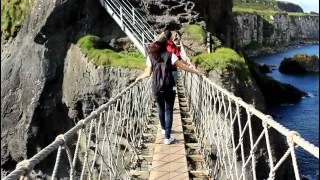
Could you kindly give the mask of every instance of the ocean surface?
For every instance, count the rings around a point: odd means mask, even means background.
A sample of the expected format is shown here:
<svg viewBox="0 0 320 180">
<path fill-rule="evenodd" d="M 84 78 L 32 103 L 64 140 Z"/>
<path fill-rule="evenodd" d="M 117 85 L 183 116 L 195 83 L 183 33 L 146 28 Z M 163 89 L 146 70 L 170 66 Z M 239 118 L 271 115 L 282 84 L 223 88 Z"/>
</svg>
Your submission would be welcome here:
<svg viewBox="0 0 320 180">
<path fill-rule="evenodd" d="M 278 67 L 270 73 L 268 75 L 282 82 L 290 84 L 309 94 L 310 97 L 306 97 L 296 104 L 284 104 L 277 106 L 271 107 L 268 109 L 271 114 L 275 115 L 278 122 L 279 122 L 289 129 L 299 132 L 301 136 L 313 144 L 319 147 L 319 75 L 318 73 L 302 75 L 289 75 L 283 74 L 278 71 L 279 66 L 284 57 L 292 57 L 294 54 L 301 53 L 312 55 L 319 55 L 319 44 L 315 45 L 307 45 L 300 47 L 288 49 L 284 52 L 257 58 L 254 60 L 260 64 L 276 65 Z M 297 151 L 298 165 L 302 175 L 303 175 L 309 179 L 315 179 L 319 174 L 319 167 L 318 160 L 300 148 Z"/>
</svg>

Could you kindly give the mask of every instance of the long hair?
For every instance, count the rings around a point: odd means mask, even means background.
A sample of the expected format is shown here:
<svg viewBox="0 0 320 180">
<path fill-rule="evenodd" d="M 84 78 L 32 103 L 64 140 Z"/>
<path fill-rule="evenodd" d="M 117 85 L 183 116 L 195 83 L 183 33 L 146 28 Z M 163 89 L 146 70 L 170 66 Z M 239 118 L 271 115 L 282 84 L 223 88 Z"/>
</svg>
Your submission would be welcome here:
<svg viewBox="0 0 320 180">
<path fill-rule="evenodd" d="M 147 51 L 149 56 L 150 56 L 156 60 L 159 61 L 161 58 L 161 53 L 165 52 L 166 50 L 166 42 L 163 42 L 158 41 L 151 43 L 148 47 Z"/>
</svg>

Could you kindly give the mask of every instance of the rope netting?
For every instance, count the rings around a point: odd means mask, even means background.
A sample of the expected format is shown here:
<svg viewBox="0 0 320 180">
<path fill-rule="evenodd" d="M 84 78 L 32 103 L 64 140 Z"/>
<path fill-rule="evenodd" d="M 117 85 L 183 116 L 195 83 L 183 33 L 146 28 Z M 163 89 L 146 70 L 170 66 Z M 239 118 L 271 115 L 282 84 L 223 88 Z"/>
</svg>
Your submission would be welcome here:
<svg viewBox="0 0 320 180">
<path fill-rule="evenodd" d="M 319 159 L 319 149 L 302 138 L 295 131 L 291 131 L 275 121 L 269 116 L 265 115 L 257 110 L 252 106 L 211 82 L 209 79 L 187 73 L 184 75 L 185 89 L 185 94 L 188 100 L 190 109 L 195 127 L 202 154 L 209 169 L 211 169 L 211 176 L 217 179 L 259 179 L 262 177 L 257 172 L 258 159 L 262 158 L 264 162 L 268 163 L 268 179 L 275 179 L 277 171 L 286 161 L 292 164 L 294 174 L 296 179 L 300 179 L 300 177 L 296 155 L 296 149 L 300 147 Z M 275 154 L 280 152 L 273 149 L 273 144 L 278 142 L 280 138 L 286 139 L 288 144 L 281 144 L 284 152 L 280 156 Z M 273 134 L 272 138 L 269 134 Z"/>
<path fill-rule="evenodd" d="M 153 103 L 150 88 L 150 81 L 144 81 L 142 82 L 135 82 L 114 97 L 109 100 L 109 102 L 101 106 L 90 114 L 87 118 L 79 121 L 74 127 L 64 134 L 57 136 L 56 140 L 38 153 L 30 159 L 20 162 L 15 170 L 8 175 L 5 179 L 9 180 L 13 179 L 17 179 L 21 176 L 28 176 L 35 166 L 45 159 L 51 154 L 56 152 L 56 158 L 53 170 L 52 169 L 51 179 L 63 178 L 72 179 L 129 179 L 130 175 L 129 170 L 135 167 L 142 149 L 143 135 L 149 121 L 148 117 L 151 113 L 151 107 Z"/>
<path fill-rule="evenodd" d="M 182 73 L 183 75 L 185 90 L 185 95 L 187 98 L 195 127 L 197 136 L 201 149 L 201 153 L 210 172 L 211 177 L 218 179 L 245 179 L 275 179 L 278 171 L 284 163 L 290 164 L 287 171 L 292 170 L 296 180 L 301 178 L 299 171 L 296 154 L 296 149 L 300 147 L 319 160 L 319 148 L 310 143 L 301 137 L 297 132 L 289 130 L 274 120 L 271 116 L 263 114 L 253 106 L 246 103 L 240 98 L 235 96 L 228 91 L 213 83 L 210 79 L 187 73 Z M 261 169 L 261 160 L 268 165 L 263 169 L 269 172 L 267 173 L 256 172 L 263 170 L 258 168 L 258 163 Z M 182 45 L 182 56 L 185 60 L 190 61 Z M 281 149 L 274 150 L 273 148 L 280 145 Z M 266 173 L 268 177 L 263 177 Z M 288 143 L 280 143 L 285 141 Z"/>
</svg>

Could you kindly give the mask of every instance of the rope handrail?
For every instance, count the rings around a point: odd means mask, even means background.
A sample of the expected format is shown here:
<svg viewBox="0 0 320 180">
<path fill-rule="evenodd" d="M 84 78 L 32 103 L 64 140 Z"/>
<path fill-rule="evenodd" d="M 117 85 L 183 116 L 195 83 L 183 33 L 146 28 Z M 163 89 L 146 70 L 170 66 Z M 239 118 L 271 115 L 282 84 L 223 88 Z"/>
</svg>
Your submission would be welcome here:
<svg viewBox="0 0 320 180">
<path fill-rule="evenodd" d="M 144 29 L 147 30 L 147 33 L 150 33 L 150 36 L 155 36 L 156 34 L 156 32 L 154 30 L 149 24 L 145 18 L 144 20 L 144 18 L 136 9 L 128 0 L 123 0 L 121 1 L 128 9 L 132 9 L 130 10 L 134 11 L 135 16 L 137 16 L 137 18 L 133 18 L 138 20 L 139 25 L 140 25 L 146 28 Z"/>
<path fill-rule="evenodd" d="M 268 115 L 265 114 L 255 108 L 251 105 L 247 103 L 239 97 L 237 97 L 225 89 L 212 82 L 211 80 L 204 76 L 202 78 L 210 84 L 212 85 L 224 94 L 241 105 L 243 107 L 249 110 L 251 113 L 267 123 L 269 125 L 275 129 L 279 132 L 288 137 L 292 136 L 293 140 L 293 142 L 302 147 L 310 153 L 319 159 L 319 148 L 307 141 L 298 134 L 300 133 L 294 132 L 292 131 L 282 125 L 273 119 L 272 116 Z"/>
<path fill-rule="evenodd" d="M 248 179 L 247 174 L 251 175 L 253 180 L 257 178 L 256 164 L 258 155 L 255 153 L 257 150 L 266 152 L 270 170 L 268 179 L 274 179 L 276 172 L 284 162 L 289 162 L 288 158 L 291 156 L 293 171 L 296 179 L 300 179 L 300 175 L 295 151 L 296 147 L 300 147 L 319 160 L 319 148 L 302 138 L 296 131 L 292 131 L 277 122 L 270 116 L 263 113 L 230 92 L 213 82 L 208 77 L 194 75 L 189 73 L 185 73 L 184 77 L 186 89 L 186 97 L 188 97 L 189 106 L 194 118 L 197 136 L 200 140 L 201 147 L 213 146 L 215 150 L 208 151 L 202 149 L 203 157 L 206 161 L 206 165 L 212 170 L 211 175 L 218 179 Z M 274 159 L 272 147 L 276 140 L 268 134 L 277 132 L 286 139 L 289 147 L 279 159 Z M 183 44 L 181 43 L 182 57 L 190 62 L 189 58 L 186 54 Z M 209 158 L 210 153 L 216 153 L 218 160 L 214 161 Z M 239 158 L 242 163 L 237 162 Z"/>
<path fill-rule="evenodd" d="M 132 157 L 132 161 L 138 157 L 138 148 L 141 144 L 142 140 L 142 134 L 148 122 L 147 116 L 150 109 L 149 107 L 152 105 L 150 91 L 150 81 L 144 81 L 142 82 L 135 82 L 131 84 L 116 95 L 110 98 L 108 102 L 100 106 L 95 110 L 90 113 L 87 117 L 77 122 L 77 124 L 65 133 L 57 136 L 55 140 L 28 160 L 25 160 L 17 164 L 17 168 L 4 178 L 6 180 L 14 180 L 26 175 L 38 164 L 55 151 L 58 150 L 54 169 L 52 175 L 52 180 L 56 176 L 60 163 L 62 147 L 65 149 L 69 159 L 70 179 L 75 178 L 75 164 L 78 158 L 77 155 L 81 149 L 80 147 L 82 135 L 85 127 L 90 125 L 90 132 L 85 135 L 85 141 L 93 141 L 90 137 L 94 135 L 96 137 L 101 136 L 98 129 L 102 129 L 102 125 L 104 122 L 105 135 L 103 143 L 106 144 L 106 139 L 108 120 L 110 124 L 112 113 L 110 109 L 113 109 L 113 112 L 120 115 L 118 122 L 122 122 L 122 126 L 117 126 L 122 135 L 118 139 L 114 144 L 125 143 L 128 149 L 131 143 L 133 143 L 134 148 L 131 148 L 134 158 Z M 70 141 L 78 132 L 78 139 L 75 152 L 72 159 L 72 154 L 66 143 Z M 97 152 L 101 150 L 99 143 L 96 142 L 96 147 L 95 145 L 96 153 L 93 159 L 97 159 L 97 156 L 102 156 L 102 154 L 97 155 Z M 108 175 L 116 177 L 119 176 L 119 172 L 115 171 L 113 175 Z M 91 171 L 85 168 L 87 160 L 83 162 L 83 168 L 90 172 Z M 134 129 L 134 124 L 139 124 L 140 129 Z M 80 177 L 84 177 L 86 173 L 83 173 L 85 170 L 82 170 Z M 145 107 L 138 104 L 142 103 L 148 102 Z M 114 151 L 108 150 L 112 153 L 107 156 L 115 155 Z M 126 136 L 130 141 L 124 140 L 122 136 Z M 109 134 L 109 136 L 115 136 L 114 132 Z M 95 119 L 99 119 L 99 124 L 98 126 Z M 81 148 L 86 150 L 87 154 L 89 148 Z M 115 122 L 115 116 L 111 120 Z M 93 127 L 95 127 L 95 132 L 92 131 Z M 112 126 L 114 130 L 114 122 L 113 122 Z M 100 157 L 101 161 L 105 157 Z M 92 166 L 97 162 L 92 162 Z M 123 126 L 126 124 L 130 124 L 127 126 Z M 126 172 L 126 176 L 128 176 L 128 172 Z M 138 109 L 133 109 L 133 106 Z M 108 116 L 104 118 L 101 116 Z M 133 104 L 135 101 L 137 104 Z M 127 104 L 129 106 L 123 106 Z M 120 113 L 118 110 L 120 107 Z M 122 138 L 122 141 L 118 140 Z M 129 116 L 131 116 L 129 121 Z M 104 144 L 102 150 L 105 146 Z M 140 103 L 138 103 L 139 99 Z M 109 142 L 113 140 L 109 140 Z"/>
<path fill-rule="evenodd" d="M 126 26 L 125 27 L 130 29 L 131 32 L 134 33 L 135 36 L 140 43 L 143 44 L 143 36 L 147 39 L 145 39 L 146 41 L 144 42 L 152 41 L 153 39 L 152 35 L 151 35 L 144 30 L 142 26 L 141 28 L 141 23 L 130 24 L 132 23 L 134 19 L 132 19 L 131 15 L 128 9 L 123 8 L 121 11 L 122 11 L 122 15 L 119 8 L 120 7 L 122 7 L 119 1 L 116 0 L 112 1 L 104 0 L 104 1 L 114 12 L 118 17 L 123 18 L 123 22 Z"/>
<path fill-rule="evenodd" d="M 242 100 L 242 98 L 236 96 L 227 90 L 218 85 L 214 83 L 208 78 L 205 76 L 201 76 L 204 80 L 214 87 L 220 91 L 225 95 L 229 97 L 243 107 L 247 109 L 249 109 L 250 113 L 251 113 L 267 123 L 269 125 L 275 129 L 279 132 L 288 137 L 293 135 L 293 142 L 302 147 L 310 153 L 319 159 L 319 148 L 307 141 L 303 138 L 297 133 L 290 130 L 279 123 L 272 118 L 272 116 L 264 114 L 253 106 Z M 181 46 L 182 51 L 184 51 L 183 54 L 186 54 L 183 47 L 184 45 Z M 187 57 L 189 62 L 190 62 L 189 56 L 185 56 Z"/>
</svg>

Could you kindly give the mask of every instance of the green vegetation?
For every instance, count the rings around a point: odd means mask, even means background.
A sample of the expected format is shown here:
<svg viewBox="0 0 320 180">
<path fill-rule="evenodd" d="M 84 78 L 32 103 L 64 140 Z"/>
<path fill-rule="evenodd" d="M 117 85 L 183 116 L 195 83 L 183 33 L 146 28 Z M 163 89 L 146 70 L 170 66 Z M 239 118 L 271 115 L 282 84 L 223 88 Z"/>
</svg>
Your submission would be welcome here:
<svg viewBox="0 0 320 180">
<path fill-rule="evenodd" d="M 145 65 L 145 59 L 143 55 L 139 52 L 136 50 L 128 51 L 116 52 L 110 49 L 107 49 L 103 48 L 104 44 L 102 40 L 99 37 L 91 35 L 86 35 L 78 40 L 78 44 L 82 51 L 87 55 L 89 59 L 93 60 L 97 65 L 110 66 L 119 66 L 129 68 L 134 68 L 143 69 Z"/>
<path fill-rule="evenodd" d="M 206 33 L 205 31 L 200 25 L 196 24 L 190 24 L 185 26 L 184 26 L 183 30 L 184 34 L 183 36 L 188 37 L 188 40 L 193 41 L 195 41 L 202 40 L 204 44 L 206 41 Z"/>
<path fill-rule="evenodd" d="M 256 14 L 260 16 L 265 19 L 265 20 L 270 21 L 272 20 L 274 15 L 281 14 L 286 14 L 286 13 L 277 8 L 273 3 L 268 4 L 250 3 L 234 3 L 233 10 L 234 15 L 240 15 L 245 13 Z"/>
<path fill-rule="evenodd" d="M 245 62 L 244 58 L 239 55 L 238 53 L 233 50 L 229 48 L 219 48 L 213 53 L 203 53 L 193 57 L 192 60 L 196 65 L 198 65 L 207 72 L 217 68 L 221 70 L 229 70 L 234 71 L 236 76 L 241 80 L 247 82 L 250 73 L 249 72 L 247 64 Z"/>
<path fill-rule="evenodd" d="M 274 15 L 279 15 L 300 16 L 318 16 L 318 14 L 312 13 L 294 13 L 288 12 L 290 13 L 281 10 L 276 6 L 275 1 L 271 0 L 267 0 L 253 1 L 252 2 L 248 1 L 245 2 L 240 0 L 238 0 L 234 2 L 233 11 L 234 15 L 238 15 L 245 14 L 245 13 L 256 14 L 268 21 L 272 20 Z"/>
<path fill-rule="evenodd" d="M 310 13 L 305 13 L 293 12 L 289 12 L 288 15 L 291 16 L 307 16 L 318 17 L 319 15 L 320 14 Z"/>
<path fill-rule="evenodd" d="M 33 0 L 1 0 L 1 33 L 5 36 L 3 37 L 8 38 L 16 35 L 20 28 L 28 11 L 29 11 L 32 4 Z"/>
<path fill-rule="evenodd" d="M 301 62 L 312 61 L 318 61 L 319 59 L 319 57 L 315 55 L 310 56 L 306 54 L 295 54 L 292 59 L 292 60 Z"/>
</svg>

